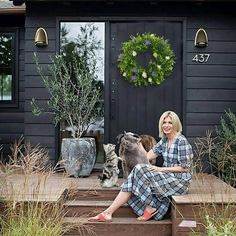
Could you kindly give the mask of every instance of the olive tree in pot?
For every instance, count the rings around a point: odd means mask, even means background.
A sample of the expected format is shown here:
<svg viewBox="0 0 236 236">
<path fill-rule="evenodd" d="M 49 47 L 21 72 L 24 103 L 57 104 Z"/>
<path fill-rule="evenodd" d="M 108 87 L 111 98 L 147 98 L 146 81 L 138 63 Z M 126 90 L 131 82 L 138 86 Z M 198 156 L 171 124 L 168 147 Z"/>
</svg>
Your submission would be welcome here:
<svg viewBox="0 0 236 236">
<path fill-rule="evenodd" d="M 68 61 L 64 56 L 57 54 L 53 57 L 51 57 L 51 64 L 49 64 L 46 71 L 40 66 L 36 53 L 34 56 L 37 69 L 50 95 L 46 108 L 39 107 L 36 100 L 32 99 L 31 103 L 32 107 L 32 111 L 35 115 L 39 115 L 43 113 L 52 113 L 54 116 L 54 122 L 56 126 L 60 123 L 64 123 L 71 128 L 72 138 L 66 138 L 62 139 L 61 150 L 62 162 L 65 169 L 69 176 L 79 177 L 80 176 L 89 176 L 92 170 L 96 160 L 96 146 L 94 138 L 84 137 L 86 131 L 98 118 L 102 116 L 103 109 L 101 109 L 101 89 L 99 86 L 99 82 L 96 80 L 95 69 L 90 67 L 86 59 L 80 56 L 76 53 L 72 53 L 71 61 Z"/>
</svg>

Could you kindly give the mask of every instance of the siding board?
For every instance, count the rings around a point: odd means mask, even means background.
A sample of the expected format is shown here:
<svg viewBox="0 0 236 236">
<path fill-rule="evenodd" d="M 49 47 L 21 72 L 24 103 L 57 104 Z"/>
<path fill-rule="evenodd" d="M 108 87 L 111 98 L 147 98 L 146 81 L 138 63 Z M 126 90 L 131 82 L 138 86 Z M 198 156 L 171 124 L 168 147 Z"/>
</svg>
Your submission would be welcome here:
<svg viewBox="0 0 236 236">
<path fill-rule="evenodd" d="M 194 101 L 232 101 L 236 101 L 236 92 L 235 90 L 231 90 L 221 89 L 220 90 L 214 89 L 188 89 L 187 94 L 187 98 L 190 102 L 190 100 Z"/>
<path fill-rule="evenodd" d="M 44 64 L 49 63 L 51 63 L 51 61 L 50 57 L 54 55 L 55 53 L 53 52 L 51 53 L 43 51 L 45 52 L 38 51 L 40 52 L 37 52 L 37 55 L 39 63 L 43 62 Z M 27 52 L 25 55 L 25 63 L 29 64 L 33 64 L 32 63 L 34 64 L 34 54 L 33 56 L 34 52 Z"/>
<path fill-rule="evenodd" d="M 30 124 L 53 124 L 53 115 L 51 114 L 43 114 L 39 116 L 35 116 L 31 111 L 27 112 L 26 110 L 25 117 L 25 123 Z"/>
<path fill-rule="evenodd" d="M 25 88 L 44 88 L 44 84 L 43 81 L 39 75 L 37 76 L 33 76 L 33 75 L 31 76 L 27 76 L 27 80 L 25 82 Z"/>
<path fill-rule="evenodd" d="M 215 134 L 214 129 L 215 131 L 215 126 L 213 125 L 201 125 L 197 124 L 199 125 L 189 125 L 187 126 L 187 130 L 186 135 L 189 137 L 202 137 L 206 136 L 206 131 L 208 130 L 212 130 L 213 132 L 213 134 Z"/>
<path fill-rule="evenodd" d="M 25 40 L 25 47 L 27 48 L 27 52 L 43 52 L 41 51 L 52 53 L 56 51 L 56 41 L 50 38 L 48 39 L 49 41 L 49 43 L 47 47 L 42 48 L 35 46 L 34 41 L 34 36 L 31 36 L 33 37 L 27 40 Z"/>
<path fill-rule="evenodd" d="M 36 27 L 34 28 L 42 27 L 42 25 L 49 27 L 55 27 L 54 17 L 52 21 L 52 17 L 50 15 L 48 16 L 47 17 L 45 13 L 44 17 L 34 16 L 35 15 L 30 16 L 30 20 L 26 19 L 26 23 L 25 23 L 27 27 Z"/>
<path fill-rule="evenodd" d="M 224 76 L 229 77 L 235 77 L 236 75 L 236 66 L 231 66 L 233 65 L 228 66 L 224 65 L 188 65 L 187 68 L 187 76 L 213 76 L 220 77 Z"/>
<path fill-rule="evenodd" d="M 5 134 L 1 133 L 0 136 L 0 143 L 3 144 L 11 144 L 16 140 L 18 140 L 21 136 L 23 134 L 9 133 Z"/>
<path fill-rule="evenodd" d="M 25 112 L 32 112 L 31 101 L 32 100 L 26 100 L 25 103 Z M 43 109 L 46 109 L 47 107 L 47 100 L 36 100 L 37 104 Z"/>
<path fill-rule="evenodd" d="M 195 88 L 216 89 L 229 89 L 236 88 L 236 78 L 234 77 L 226 78 L 228 77 L 188 77 L 187 80 L 187 88 Z"/>
<path fill-rule="evenodd" d="M 30 139 L 30 143 L 34 145 L 40 145 L 42 147 L 51 147 L 51 148 L 55 147 L 55 139 L 52 135 L 51 138 L 49 135 L 46 139 L 45 136 L 41 137 L 42 136 L 32 136 L 28 135 L 27 138 L 29 141 Z"/>
<path fill-rule="evenodd" d="M 0 129 L 2 134 L 23 134 L 24 132 L 24 127 L 23 125 L 19 125 L 18 121 L 17 123 L 11 123 L 3 122 L 5 123 L 0 123 Z"/>
<path fill-rule="evenodd" d="M 28 136 L 53 136 L 55 133 L 55 129 L 54 125 L 50 124 L 27 124 L 27 126 L 25 126 L 25 135 Z"/>
<path fill-rule="evenodd" d="M 25 91 L 25 99 L 30 100 L 33 98 L 35 98 L 39 100 L 47 100 L 51 97 L 50 96 L 48 92 L 45 88 L 35 88 L 31 87 L 33 88 L 26 88 Z"/>
<path fill-rule="evenodd" d="M 188 113 L 187 116 L 187 125 L 202 125 L 207 124 L 214 125 L 218 125 L 220 124 L 220 120 L 223 115 L 224 117 L 224 113 L 207 113 L 209 114 L 201 113 Z"/>
<path fill-rule="evenodd" d="M 27 70 L 25 72 L 25 76 L 39 76 L 39 74 L 36 67 L 36 65 L 32 60 L 32 63 L 28 64 L 27 65 Z M 40 64 L 43 70 L 43 71 L 47 71 L 47 62 L 46 62 L 42 64 Z"/>
<path fill-rule="evenodd" d="M 208 101 L 202 100 L 204 101 L 188 101 L 187 104 L 187 109 L 188 113 L 191 112 L 198 112 L 207 114 L 217 112 L 221 113 L 230 108 L 231 108 L 232 112 L 236 112 L 236 101 L 231 101 L 233 102 L 227 101 Z"/>
<path fill-rule="evenodd" d="M 6 113 L 1 113 L 0 118 L 0 123 L 6 123 L 4 122 L 13 123 L 17 121 L 20 123 L 24 123 L 24 114 L 22 113 L 18 113 L 12 112 L 14 113 L 8 112 L 4 112 Z"/>
<path fill-rule="evenodd" d="M 186 24 L 187 29 L 193 29 L 195 30 L 199 28 L 213 29 L 229 29 L 227 30 L 235 29 L 236 31 L 236 21 L 234 17 L 225 17 L 224 19 L 220 18 L 210 17 L 193 17 L 189 18 Z"/>
</svg>

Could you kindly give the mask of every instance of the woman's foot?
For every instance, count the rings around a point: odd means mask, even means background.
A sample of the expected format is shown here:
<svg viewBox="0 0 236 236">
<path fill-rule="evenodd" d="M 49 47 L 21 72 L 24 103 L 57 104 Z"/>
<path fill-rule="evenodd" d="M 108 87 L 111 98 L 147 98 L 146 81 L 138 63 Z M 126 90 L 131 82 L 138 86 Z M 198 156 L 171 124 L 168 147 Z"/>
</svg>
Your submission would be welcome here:
<svg viewBox="0 0 236 236">
<path fill-rule="evenodd" d="M 91 222 L 111 222 L 112 220 L 112 214 L 108 213 L 110 212 L 104 211 L 100 213 L 99 214 L 93 217 L 88 218 L 88 221 Z"/>
<path fill-rule="evenodd" d="M 154 208 L 150 207 L 148 207 L 144 210 L 144 214 L 143 215 L 138 217 L 137 220 L 142 221 L 146 221 L 150 219 L 155 215 L 157 214 L 158 210 Z"/>
</svg>

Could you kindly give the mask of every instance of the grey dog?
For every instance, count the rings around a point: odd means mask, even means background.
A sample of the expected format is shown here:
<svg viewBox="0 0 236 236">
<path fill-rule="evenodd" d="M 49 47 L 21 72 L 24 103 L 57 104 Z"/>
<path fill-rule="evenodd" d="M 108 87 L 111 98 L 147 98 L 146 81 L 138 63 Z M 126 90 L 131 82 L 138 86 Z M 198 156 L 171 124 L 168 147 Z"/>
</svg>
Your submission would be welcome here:
<svg viewBox="0 0 236 236">
<path fill-rule="evenodd" d="M 149 164 L 149 162 L 147 158 L 145 150 L 141 147 L 140 146 L 141 137 L 138 135 L 134 134 L 130 132 L 124 132 L 124 134 L 121 134 L 117 136 L 118 139 L 120 143 L 119 151 L 119 155 L 122 160 L 123 178 L 127 178 L 129 174 L 132 170 L 135 165 L 143 163 L 144 164 Z"/>
</svg>

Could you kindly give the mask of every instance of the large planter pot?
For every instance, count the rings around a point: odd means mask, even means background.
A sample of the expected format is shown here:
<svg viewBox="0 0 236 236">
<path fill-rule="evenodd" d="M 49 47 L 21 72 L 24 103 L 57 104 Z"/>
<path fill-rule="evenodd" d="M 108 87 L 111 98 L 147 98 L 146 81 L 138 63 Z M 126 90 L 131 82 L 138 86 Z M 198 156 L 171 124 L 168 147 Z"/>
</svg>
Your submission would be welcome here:
<svg viewBox="0 0 236 236">
<path fill-rule="evenodd" d="M 63 161 L 64 159 L 64 167 L 66 171 L 69 176 L 79 177 L 81 176 L 85 177 L 90 175 L 95 163 L 96 159 L 96 148 L 95 139 L 93 138 L 89 138 L 85 137 L 87 138 L 66 138 L 62 139 L 61 153 L 62 159 Z"/>
</svg>

